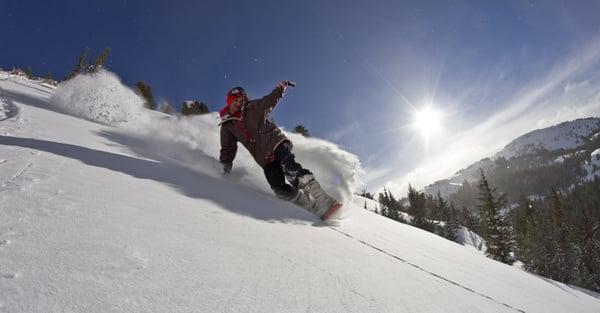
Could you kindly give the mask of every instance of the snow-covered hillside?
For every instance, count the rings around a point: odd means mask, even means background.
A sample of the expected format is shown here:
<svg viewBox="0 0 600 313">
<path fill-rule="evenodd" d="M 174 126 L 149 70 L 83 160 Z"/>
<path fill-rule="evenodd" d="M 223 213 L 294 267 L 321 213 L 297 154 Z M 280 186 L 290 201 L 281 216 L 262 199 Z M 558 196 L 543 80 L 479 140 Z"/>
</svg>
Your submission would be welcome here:
<svg viewBox="0 0 600 313">
<path fill-rule="evenodd" d="M 17 114 L 0 121 L 0 312 L 407 312 L 600 312 L 600 295 L 532 275 L 483 257 L 480 253 L 421 230 L 383 218 L 348 201 L 347 217 L 337 226 L 329 226 L 301 208 L 274 198 L 259 171 L 242 148 L 235 163 L 236 171 L 231 180 L 221 178 L 215 158 L 218 148 L 213 115 L 179 121 L 167 116 L 143 112 L 137 123 L 113 119 L 112 103 L 105 102 L 108 96 L 102 88 L 95 90 L 99 102 L 87 103 L 105 109 L 110 126 L 75 117 L 69 107 L 57 108 L 58 102 L 74 98 L 52 96 L 68 94 L 49 86 L 0 73 L 1 98 L 17 108 Z M 343 198 L 353 189 L 360 170 L 356 158 L 330 143 L 293 136 L 299 161 L 314 169 L 330 191 Z M 71 88 L 88 88 L 77 84 Z"/>
<path fill-rule="evenodd" d="M 496 159 L 502 157 L 509 159 L 515 156 L 532 153 L 541 149 L 552 151 L 563 149 L 572 149 L 582 145 L 589 136 L 600 132 L 600 118 L 586 118 L 563 123 L 543 129 L 539 129 L 528 133 L 512 141 L 502 150 L 493 157 Z"/>
<path fill-rule="evenodd" d="M 459 190 L 465 180 L 471 183 L 475 182 L 479 180 L 479 170 L 482 169 L 486 172 L 496 166 L 495 162 L 501 158 L 508 160 L 512 158 L 530 154 L 534 155 L 540 151 L 571 151 L 557 157 L 549 163 L 562 163 L 567 159 L 585 152 L 585 150 L 581 151 L 574 151 L 589 141 L 600 135 L 600 118 L 586 118 L 562 123 L 551 127 L 533 131 L 517 138 L 509 143 L 505 148 L 497 153 L 493 157 L 483 159 L 471 165 L 464 169 L 459 170 L 453 177 L 435 182 L 424 189 L 428 194 L 435 195 L 439 191 L 443 197 L 447 197 L 451 194 Z M 579 179 L 583 180 L 591 180 L 596 175 L 600 175 L 600 167 L 593 167 L 594 157 L 592 152 L 591 158 L 591 162 L 582 163 L 581 168 L 587 174 Z M 543 166 L 550 164 L 541 161 L 537 166 Z"/>
<path fill-rule="evenodd" d="M 485 242 L 481 236 L 465 227 L 461 226 L 457 231 L 456 236 L 456 242 L 463 245 L 463 246 L 468 247 L 480 252 L 483 255 L 486 249 Z M 381 209 L 381 205 L 379 202 L 357 195 L 353 195 L 352 199 L 353 203 L 356 207 L 360 207 L 367 210 L 370 212 L 378 213 Z M 408 214 L 404 212 L 400 212 L 400 214 L 404 219 L 406 221 L 412 221 L 413 217 Z"/>
</svg>

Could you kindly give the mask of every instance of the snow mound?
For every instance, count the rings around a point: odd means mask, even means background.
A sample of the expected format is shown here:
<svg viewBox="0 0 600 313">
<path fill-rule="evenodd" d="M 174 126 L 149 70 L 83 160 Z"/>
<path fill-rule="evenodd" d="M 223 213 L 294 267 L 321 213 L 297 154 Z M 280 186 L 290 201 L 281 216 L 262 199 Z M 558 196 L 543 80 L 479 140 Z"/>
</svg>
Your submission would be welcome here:
<svg viewBox="0 0 600 313">
<path fill-rule="evenodd" d="M 2 95 L 2 91 L 0 88 L 0 121 L 12 117 L 16 115 L 18 111 L 17 107 L 8 99 L 4 98 Z"/>
<path fill-rule="evenodd" d="M 100 70 L 99 72 L 91 74 L 82 74 L 78 75 L 72 79 L 61 83 L 50 101 L 50 105 L 55 109 L 63 113 L 105 124 L 117 126 L 121 126 L 133 123 L 141 119 L 143 115 L 143 99 L 138 96 L 134 91 L 122 84 L 118 76 L 105 70 Z"/>
</svg>

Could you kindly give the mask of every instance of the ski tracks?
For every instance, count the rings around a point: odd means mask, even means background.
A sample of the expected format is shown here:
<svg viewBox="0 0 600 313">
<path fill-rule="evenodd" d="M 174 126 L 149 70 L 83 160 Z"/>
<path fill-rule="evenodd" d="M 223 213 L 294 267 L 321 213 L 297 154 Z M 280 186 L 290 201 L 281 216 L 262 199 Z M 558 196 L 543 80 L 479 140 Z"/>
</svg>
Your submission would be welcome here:
<svg viewBox="0 0 600 313">
<path fill-rule="evenodd" d="M 520 309 L 514 307 L 510 305 L 497 300 L 490 296 L 484 294 L 465 286 L 453 281 L 433 272 L 427 270 L 398 256 L 388 252 L 369 243 L 363 240 L 356 238 L 350 234 L 330 226 L 331 229 L 366 246 L 377 251 L 386 255 L 398 261 L 408 265 L 428 274 L 434 277 L 442 280 L 455 286 L 463 289 L 476 295 L 487 299 L 497 304 L 504 306 L 513 310 L 517 312 L 526 313 L 526 312 Z"/>
<path fill-rule="evenodd" d="M 32 167 L 33 163 L 32 162 L 28 162 L 20 171 L 7 180 L 0 184 L 0 187 L 5 188 L 10 184 L 16 184 L 15 182 Z"/>
</svg>

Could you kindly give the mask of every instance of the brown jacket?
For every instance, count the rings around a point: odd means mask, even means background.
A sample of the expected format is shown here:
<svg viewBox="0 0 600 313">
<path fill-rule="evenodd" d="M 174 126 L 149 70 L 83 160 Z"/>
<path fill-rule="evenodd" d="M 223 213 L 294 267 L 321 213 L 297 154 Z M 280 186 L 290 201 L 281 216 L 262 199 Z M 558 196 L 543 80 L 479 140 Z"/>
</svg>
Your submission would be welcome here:
<svg viewBox="0 0 600 313">
<path fill-rule="evenodd" d="M 241 142 L 254 158 L 259 165 L 263 167 L 273 159 L 273 153 L 277 146 L 283 141 L 288 140 L 282 132 L 267 116 L 277 103 L 283 96 L 283 90 L 279 88 L 275 88 L 271 93 L 260 99 L 251 100 L 242 105 L 241 110 L 241 117 L 234 117 L 227 114 L 222 117 L 220 135 L 221 148 L 220 153 L 220 161 L 227 166 L 231 167 L 237 151 L 237 141 Z"/>
</svg>

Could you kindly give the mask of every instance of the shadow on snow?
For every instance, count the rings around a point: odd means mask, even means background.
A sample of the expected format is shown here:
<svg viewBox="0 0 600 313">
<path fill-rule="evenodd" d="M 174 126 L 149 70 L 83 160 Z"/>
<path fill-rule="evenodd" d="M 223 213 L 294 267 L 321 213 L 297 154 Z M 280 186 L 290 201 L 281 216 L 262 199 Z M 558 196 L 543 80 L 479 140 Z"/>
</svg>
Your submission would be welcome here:
<svg viewBox="0 0 600 313">
<path fill-rule="evenodd" d="M 242 215 L 269 222 L 300 223 L 309 222 L 316 226 L 323 225 L 317 217 L 292 204 L 241 186 L 229 181 L 209 176 L 175 164 L 167 164 L 88 148 L 80 146 L 37 139 L 6 136 L 0 136 L 0 144 L 38 150 L 80 161 L 88 165 L 123 173 L 141 179 L 148 179 L 167 184 L 188 197 L 211 200 L 229 211 Z M 110 133 L 113 138 L 117 133 Z"/>
</svg>

